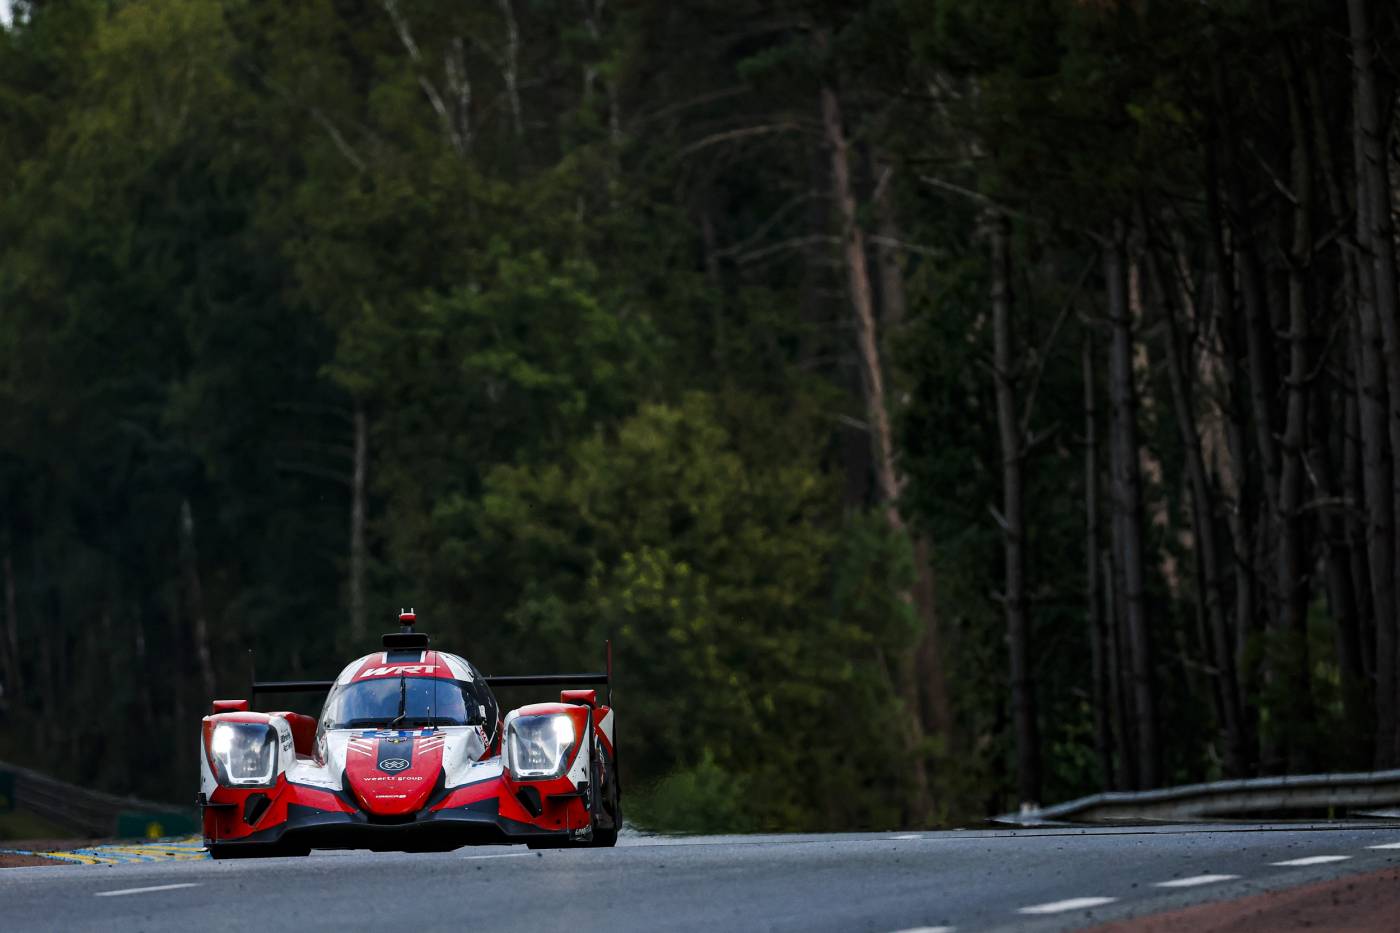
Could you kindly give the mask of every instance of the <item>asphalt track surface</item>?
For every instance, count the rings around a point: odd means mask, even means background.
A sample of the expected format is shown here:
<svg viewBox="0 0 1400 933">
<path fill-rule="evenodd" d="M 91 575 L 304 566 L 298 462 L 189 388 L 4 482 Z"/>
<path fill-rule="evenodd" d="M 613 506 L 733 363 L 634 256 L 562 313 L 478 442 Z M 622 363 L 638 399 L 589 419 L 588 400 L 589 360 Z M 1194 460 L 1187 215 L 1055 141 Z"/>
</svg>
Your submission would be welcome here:
<svg viewBox="0 0 1400 933">
<path fill-rule="evenodd" d="M 739 930 L 786 931 L 1064 930 L 1394 866 L 1400 862 L 1400 825 L 1275 824 L 1183 827 L 944 831 L 915 833 L 664 838 L 626 835 L 616 849 L 529 852 L 523 846 L 466 848 L 437 854 L 314 852 L 306 858 L 21 868 L 0 871 L 0 930 L 245 930 L 424 931 L 428 930 L 573 931 Z"/>
</svg>

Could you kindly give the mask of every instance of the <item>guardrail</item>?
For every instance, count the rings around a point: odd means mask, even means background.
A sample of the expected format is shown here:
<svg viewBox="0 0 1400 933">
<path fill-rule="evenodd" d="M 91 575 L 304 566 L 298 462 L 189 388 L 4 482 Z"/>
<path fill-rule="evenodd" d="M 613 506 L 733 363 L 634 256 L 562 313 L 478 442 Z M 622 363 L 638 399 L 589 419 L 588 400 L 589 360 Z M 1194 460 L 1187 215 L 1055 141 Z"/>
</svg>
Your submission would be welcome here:
<svg viewBox="0 0 1400 933">
<path fill-rule="evenodd" d="M 190 808 L 109 794 L 57 780 L 33 770 L 0 761 L 0 772 L 8 772 L 14 775 L 14 806 L 32 813 L 57 826 L 76 834 L 97 837 L 146 834 L 145 826 L 152 824 L 161 831 L 156 834 L 161 836 L 167 831 L 186 831 L 193 820 Z M 135 832 L 122 826 L 139 826 Z"/>
<path fill-rule="evenodd" d="M 992 822 L 1026 826 L 1051 823 L 1159 821 L 1187 821 L 1325 809 L 1349 812 L 1358 810 L 1400 806 L 1400 770 L 1389 771 L 1268 777 L 1219 781 L 1137 792 L 1104 792 L 1054 806 L 998 816 Z"/>
</svg>

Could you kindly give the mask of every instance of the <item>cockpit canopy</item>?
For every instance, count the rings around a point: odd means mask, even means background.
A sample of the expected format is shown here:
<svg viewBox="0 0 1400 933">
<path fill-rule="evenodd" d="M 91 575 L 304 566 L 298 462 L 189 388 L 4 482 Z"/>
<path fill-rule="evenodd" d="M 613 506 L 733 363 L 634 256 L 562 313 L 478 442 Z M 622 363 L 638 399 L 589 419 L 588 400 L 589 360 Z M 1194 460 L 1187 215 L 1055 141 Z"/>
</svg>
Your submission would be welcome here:
<svg viewBox="0 0 1400 933">
<path fill-rule="evenodd" d="M 328 728 L 455 726 L 486 724 L 487 707 L 470 683 L 436 678 L 403 676 L 399 678 L 358 681 L 331 689 L 322 719 Z"/>
<path fill-rule="evenodd" d="M 391 652 L 371 654 L 347 666 L 328 694 L 320 722 L 320 729 L 387 728 L 484 725 L 491 734 L 500 714 L 495 698 L 479 672 L 464 659 L 438 651 Z"/>
</svg>

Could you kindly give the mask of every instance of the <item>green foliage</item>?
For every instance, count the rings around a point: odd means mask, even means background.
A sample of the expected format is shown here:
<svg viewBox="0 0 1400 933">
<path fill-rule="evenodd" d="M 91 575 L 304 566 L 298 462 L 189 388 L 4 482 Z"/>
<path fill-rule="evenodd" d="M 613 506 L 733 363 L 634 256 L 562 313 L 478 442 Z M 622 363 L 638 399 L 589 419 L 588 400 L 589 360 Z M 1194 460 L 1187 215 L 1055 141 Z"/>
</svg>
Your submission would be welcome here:
<svg viewBox="0 0 1400 933">
<path fill-rule="evenodd" d="M 183 800 L 195 776 L 188 731 L 208 699 L 199 652 L 208 647 L 218 692 L 241 693 L 252 648 L 262 674 L 326 677 L 353 644 L 347 602 L 356 417 L 367 419 L 367 599 L 372 620 L 412 603 L 436 639 L 493 672 L 589 667 L 612 638 L 629 816 L 657 830 L 886 828 L 906 819 L 922 762 L 938 818 L 954 821 L 1006 808 L 1014 782 L 1002 584 L 1001 459 L 991 378 L 986 217 L 993 205 L 1012 215 L 1017 388 L 1038 393 L 1026 421 L 1028 586 L 1049 800 L 1099 790 L 1085 580 L 1080 346 L 1101 339 L 1100 242 L 1113 221 L 1151 213 L 1200 315 L 1192 353 L 1215 366 L 1234 309 L 1216 309 L 1201 177 L 1220 117 L 1211 110 L 1215 65 L 1224 60 L 1265 254 L 1282 256 L 1285 101 L 1279 63 L 1297 56 L 1325 101 L 1352 80 L 1347 58 L 1317 37 L 1339 34 L 1338 12 L 1314 0 L 1199 4 L 921 0 L 774 4 L 745 0 L 444 2 L 345 3 L 334 0 L 79 0 L 28 4 L 0 43 L 0 556 L 10 565 L 19 658 L 0 647 L 14 748 L 38 748 L 36 764 L 117 790 Z M 1150 291 L 1138 330 L 1150 613 L 1170 778 L 1190 781 L 1222 770 L 1181 443 L 1160 358 L 1162 323 Z M 907 733 L 931 687 L 910 598 L 916 568 L 909 534 L 894 534 L 872 478 L 872 448 L 820 103 L 823 88 L 838 94 L 877 308 L 906 524 L 930 546 L 935 619 L 953 723 L 919 743 Z M 1240 619 L 1246 672 L 1308 658 L 1315 722 L 1292 721 L 1282 683 L 1245 681 L 1266 739 L 1295 736 L 1320 759 L 1367 763 L 1327 606 L 1315 599 L 1306 642 Z M 1319 382 L 1354 382 L 1341 329 L 1316 343 Z M 1308 266 L 1321 286 L 1340 275 L 1331 235 Z M 1233 477 L 1246 489 L 1263 485 L 1257 453 L 1245 451 Z M 1324 108 L 1325 140 L 1348 139 L 1344 108 Z M 1229 404 L 1202 392 L 1193 405 L 1219 419 Z M 68 740 L 36 744 L 61 719 Z M 1347 183 L 1347 145 L 1330 154 Z M 1257 231 L 1229 229 L 1231 250 Z"/>
<path fill-rule="evenodd" d="M 489 477 L 478 511 L 464 505 L 442 517 L 481 528 L 476 548 L 491 561 L 465 567 L 468 579 L 515 580 L 518 594 L 507 616 L 510 632 L 536 648 L 538 663 L 565 663 L 575 646 L 615 638 L 619 701 L 628 711 L 626 730 L 647 739 L 626 757 L 627 779 L 656 786 L 655 813 L 670 814 L 709 766 L 743 777 L 764 792 L 725 808 L 724 825 L 816 826 L 832 806 L 841 809 L 844 825 L 890 825 L 899 801 L 874 789 L 898 790 L 899 775 L 889 736 L 860 726 L 892 715 L 895 706 L 878 668 L 880 658 L 906 650 L 913 634 L 891 599 L 889 545 L 872 528 L 843 540 L 831 534 L 830 482 L 787 451 L 768 450 L 763 460 L 746 459 L 718 418 L 715 400 L 692 393 L 678 406 L 647 405 L 610 435 L 599 434 L 574 446 L 561 466 L 497 468 Z M 812 774 L 811 783 L 790 781 L 791 774 Z M 533 568 L 527 579 L 511 568 Z"/>
<path fill-rule="evenodd" d="M 628 819 L 644 828 L 657 827 L 670 832 L 695 833 L 737 833 L 754 830 L 746 801 L 752 789 L 750 781 L 719 766 L 707 750 L 700 762 L 693 767 L 669 773 L 653 786 L 628 791 Z"/>
</svg>

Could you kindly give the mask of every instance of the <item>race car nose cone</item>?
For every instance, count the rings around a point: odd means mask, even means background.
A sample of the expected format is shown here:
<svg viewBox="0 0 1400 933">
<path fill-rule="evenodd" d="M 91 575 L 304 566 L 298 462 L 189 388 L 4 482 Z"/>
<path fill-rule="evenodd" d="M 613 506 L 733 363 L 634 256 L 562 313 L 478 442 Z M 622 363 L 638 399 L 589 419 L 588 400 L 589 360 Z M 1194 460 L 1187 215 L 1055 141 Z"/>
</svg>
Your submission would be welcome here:
<svg viewBox="0 0 1400 933">
<path fill-rule="evenodd" d="M 350 788 L 365 811 L 378 816 L 401 816 L 413 813 L 422 808 L 436 785 L 441 772 L 444 737 L 439 733 L 381 731 L 363 733 L 350 739 L 347 747 L 346 774 Z"/>
</svg>

